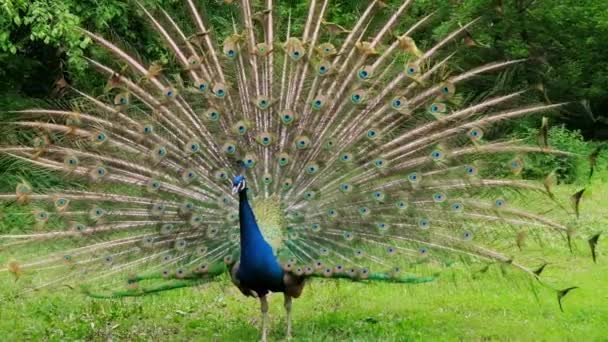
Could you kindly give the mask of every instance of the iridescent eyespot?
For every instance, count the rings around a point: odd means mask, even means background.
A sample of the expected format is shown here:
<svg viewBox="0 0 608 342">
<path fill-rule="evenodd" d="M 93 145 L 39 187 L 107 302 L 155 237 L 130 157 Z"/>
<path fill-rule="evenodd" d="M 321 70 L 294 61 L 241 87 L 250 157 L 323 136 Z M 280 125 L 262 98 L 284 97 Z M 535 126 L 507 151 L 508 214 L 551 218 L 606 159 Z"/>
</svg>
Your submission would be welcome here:
<svg viewBox="0 0 608 342">
<path fill-rule="evenodd" d="M 192 217 L 190 219 L 190 225 L 195 228 L 200 226 L 203 222 L 203 217 L 200 215 L 192 215 Z"/>
<path fill-rule="evenodd" d="M 383 159 L 377 159 L 375 160 L 374 161 L 374 166 L 379 169 L 386 167 L 387 161 Z"/>
<path fill-rule="evenodd" d="M 386 231 L 388 229 L 388 225 L 386 223 L 380 222 L 381 223 L 376 223 L 376 227 L 381 231 Z"/>
<path fill-rule="evenodd" d="M 515 173 L 516 173 L 520 172 L 523 168 L 523 162 L 521 159 L 517 158 L 510 161 L 509 164 L 510 169 Z"/>
<path fill-rule="evenodd" d="M 420 247 L 418 251 L 420 256 L 427 256 L 429 252 L 430 251 L 426 248 L 424 247 Z"/>
<path fill-rule="evenodd" d="M 313 163 L 314 164 L 308 164 L 306 167 L 306 172 L 311 175 L 316 173 L 318 171 L 319 167 L 318 165 Z"/>
<path fill-rule="evenodd" d="M 455 92 L 455 86 L 451 83 L 443 83 L 439 88 L 440 93 L 445 97 L 448 97 L 454 94 Z"/>
<path fill-rule="evenodd" d="M 286 125 L 288 125 L 294 122 L 296 117 L 294 113 L 290 111 L 285 111 L 280 114 L 280 116 L 281 122 Z"/>
<path fill-rule="evenodd" d="M 430 226 L 430 221 L 427 219 L 420 219 L 418 222 L 418 227 L 424 230 L 429 228 Z"/>
<path fill-rule="evenodd" d="M 401 201 L 397 201 L 395 204 L 398 209 L 406 209 L 407 207 L 408 206 L 406 201 L 400 200 Z"/>
<path fill-rule="evenodd" d="M 174 229 L 174 225 L 172 224 L 166 223 L 161 226 L 160 233 L 162 235 L 166 235 L 171 234 L 171 233 Z"/>
<path fill-rule="evenodd" d="M 62 207 L 67 205 L 69 201 L 67 199 L 63 198 L 57 198 L 54 203 L 55 207 Z"/>
<path fill-rule="evenodd" d="M 444 155 L 444 153 L 442 151 L 438 150 L 433 150 L 430 155 L 433 160 L 438 161 L 443 159 Z"/>
<path fill-rule="evenodd" d="M 320 225 L 317 223 L 315 223 L 310 225 L 310 229 L 314 232 L 319 232 L 320 230 Z"/>
<path fill-rule="evenodd" d="M 381 191 L 376 191 L 372 193 L 372 198 L 375 200 L 380 201 L 384 200 L 385 196 L 385 194 Z"/>
<path fill-rule="evenodd" d="M 319 254 L 323 256 L 327 256 L 329 254 L 329 250 L 327 248 L 324 247 L 320 248 L 319 253 Z"/>
<path fill-rule="evenodd" d="M 291 189 L 293 183 L 291 179 L 285 179 L 284 181 L 283 179 L 282 186 L 283 190 L 287 190 Z"/>
<path fill-rule="evenodd" d="M 472 241 L 473 235 L 471 232 L 467 231 L 465 231 L 462 236 L 464 240 L 470 241 L 471 239 Z"/>
<path fill-rule="evenodd" d="M 363 216 L 369 215 L 370 211 L 371 212 L 369 208 L 365 207 L 361 207 L 358 209 L 358 213 Z"/>
<path fill-rule="evenodd" d="M 302 57 L 303 53 L 297 50 L 291 53 L 291 58 L 295 60 L 299 60 Z"/>
<path fill-rule="evenodd" d="M 415 76 L 419 73 L 419 69 L 417 65 L 413 64 L 407 64 L 405 70 L 406 74 L 411 77 Z"/>
<path fill-rule="evenodd" d="M 446 105 L 442 103 L 434 103 L 429 106 L 429 111 L 433 114 L 440 113 L 444 113 L 446 110 Z"/>
<path fill-rule="evenodd" d="M 66 156 L 64 160 L 64 163 L 68 166 L 72 168 L 78 166 L 79 162 L 78 158 L 74 156 Z"/>
<path fill-rule="evenodd" d="M 260 133 L 257 137 L 257 139 L 258 143 L 264 146 L 269 146 L 273 141 L 272 137 L 270 134 L 266 133 Z"/>
<path fill-rule="evenodd" d="M 148 124 L 146 125 L 144 125 L 142 129 L 142 133 L 146 135 L 152 134 L 154 131 L 154 127 L 152 125 Z"/>
<path fill-rule="evenodd" d="M 73 225 L 73 229 L 81 233 L 85 232 L 87 228 L 84 224 L 78 223 L 74 223 Z"/>
<path fill-rule="evenodd" d="M 473 166 L 468 165 L 466 166 L 465 167 L 465 173 L 469 176 L 473 176 L 477 174 L 477 169 Z"/>
<path fill-rule="evenodd" d="M 218 121 L 221 115 L 220 114 L 218 110 L 214 109 L 210 109 L 205 112 L 205 117 L 210 121 Z"/>
<path fill-rule="evenodd" d="M 186 170 L 182 171 L 181 176 L 182 181 L 186 183 L 189 183 L 197 179 L 197 175 L 195 171 L 192 169 L 184 169 Z"/>
<path fill-rule="evenodd" d="M 214 93 L 216 97 L 221 98 L 223 98 L 225 95 L 225 90 L 223 89 L 216 89 Z"/>
<path fill-rule="evenodd" d="M 413 172 L 408 175 L 408 181 L 411 183 L 418 183 L 420 181 L 420 177 L 417 172 Z"/>
<path fill-rule="evenodd" d="M 392 255 L 395 253 L 395 248 L 390 246 L 386 248 L 386 250 L 387 254 Z"/>
<path fill-rule="evenodd" d="M 330 209 L 327 211 L 327 215 L 331 218 L 336 217 L 337 215 L 337 211 L 334 209 Z"/>
<path fill-rule="evenodd" d="M 309 138 L 305 136 L 300 136 L 295 139 L 295 144 L 298 149 L 305 149 L 309 147 L 311 142 Z"/>
<path fill-rule="evenodd" d="M 322 98 L 318 98 L 314 100 L 313 99 L 312 105 L 313 109 L 317 110 L 321 109 L 324 103 L 324 100 Z"/>
<path fill-rule="evenodd" d="M 196 143 L 193 142 L 193 143 L 188 144 L 186 147 L 187 152 L 194 153 L 198 152 L 200 149 L 200 144 Z"/>
<path fill-rule="evenodd" d="M 344 162 L 348 162 L 352 161 L 353 157 L 352 153 L 344 153 L 340 155 L 340 161 Z"/>
<path fill-rule="evenodd" d="M 502 199 L 497 199 L 496 201 L 495 199 L 494 206 L 497 208 L 501 208 L 505 206 L 506 206 L 506 201 Z"/>
<path fill-rule="evenodd" d="M 315 198 L 316 194 L 314 191 L 306 191 L 304 194 L 304 199 L 309 200 L 311 200 Z"/>
<path fill-rule="evenodd" d="M 223 145 L 222 150 L 227 154 L 233 155 L 236 151 L 236 146 L 235 144 L 231 142 L 228 142 Z"/>
<path fill-rule="evenodd" d="M 366 134 L 367 138 L 370 138 L 368 139 L 373 140 L 377 138 L 379 134 L 377 130 L 373 129 L 369 129 Z"/>
<path fill-rule="evenodd" d="M 256 105 L 257 103 L 258 108 L 263 109 L 267 109 L 269 107 L 270 103 L 270 101 L 266 98 L 261 98 L 257 101 Z"/>
<path fill-rule="evenodd" d="M 39 221 L 44 221 L 48 220 L 48 213 L 44 211 L 38 211 L 35 215 L 36 220 Z"/>
<path fill-rule="evenodd" d="M 331 66 L 328 61 L 327 63 L 326 61 L 324 62 L 322 62 L 318 67 L 318 74 L 321 75 L 326 75 L 330 69 L 331 67 Z"/>
<path fill-rule="evenodd" d="M 263 177 L 263 183 L 267 185 L 272 183 L 272 178 L 270 174 L 265 174 Z"/>
<path fill-rule="evenodd" d="M 327 150 L 331 150 L 336 144 L 336 142 L 334 138 L 330 138 L 326 140 L 323 147 Z"/>
<path fill-rule="evenodd" d="M 365 252 L 361 249 L 356 249 L 354 253 L 354 256 L 357 258 L 362 258 L 365 254 Z"/>
<path fill-rule="evenodd" d="M 451 206 L 452 211 L 455 212 L 459 212 L 463 211 L 464 207 L 462 203 L 456 202 L 458 203 L 453 203 Z"/>
<path fill-rule="evenodd" d="M 157 146 L 151 151 L 152 155 L 151 154 L 152 159 L 157 160 L 159 160 L 163 158 L 167 155 L 167 150 L 166 148 L 161 146 Z"/>
<path fill-rule="evenodd" d="M 98 132 L 95 137 L 95 141 L 98 143 L 102 143 L 106 141 L 107 139 L 107 135 L 105 133 L 101 132 Z"/>
<path fill-rule="evenodd" d="M 208 84 L 203 82 L 202 82 L 197 85 L 197 89 L 202 92 L 206 91 L 208 88 Z"/>
<path fill-rule="evenodd" d="M 339 186 L 340 191 L 345 192 L 350 192 L 352 190 L 352 186 L 351 185 L 347 183 L 344 183 Z"/>
<path fill-rule="evenodd" d="M 236 51 L 232 49 L 230 49 L 226 51 L 226 55 L 230 58 L 234 58 L 236 55 Z"/>
<path fill-rule="evenodd" d="M 435 193 L 434 195 L 433 193 L 433 198 L 434 202 L 439 203 L 443 203 L 446 199 L 447 198 L 445 194 L 441 193 Z"/>
<path fill-rule="evenodd" d="M 157 180 L 152 179 L 148 184 L 148 190 L 153 192 L 159 190 L 161 186 L 161 182 Z"/>
<path fill-rule="evenodd" d="M 245 122 L 241 120 L 234 124 L 233 128 L 234 132 L 240 135 L 244 135 L 247 131 L 248 130 L 248 126 Z"/>
<path fill-rule="evenodd" d="M 94 171 L 94 172 L 96 175 L 97 176 L 102 177 L 106 175 L 107 173 L 107 171 L 105 167 L 97 167 Z"/>
<path fill-rule="evenodd" d="M 164 94 L 166 97 L 171 98 L 175 95 L 175 91 L 171 88 L 167 88 L 166 90 L 165 88 Z"/>
<path fill-rule="evenodd" d="M 351 241 L 354 237 L 354 235 L 352 233 L 348 232 L 344 232 L 343 235 L 344 239 L 348 241 Z"/>
<path fill-rule="evenodd" d="M 254 155 L 246 155 L 243 161 L 243 165 L 247 168 L 253 168 L 256 164 L 256 159 L 252 156 Z"/>
<path fill-rule="evenodd" d="M 177 239 L 175 243 L 175 248 L 179 250 L 182 250 L 186 248 L 187 244 L 187 242 L 186 241 L 182 239 Z"/>
<path fill-rule="evenodd" d="M 480 140 L 483 136 L 483 131 L 479 128 L 471 128 L 468 132 L 467 134 L 470 139 L 475 141 Z"/>
<path fill-rule="evenodd" d="M 370 76 L 370 72 L 368 67 L 366 67 L 358 71 L 357 75 L 360 80 L 365 80 L 369 78 Z"/>
<path fill-rule="evenodd" d="M 284 166 L 286 166 L 289 162 L 289 156 L 287 154 L 283 153 L 282 152 L 279 156 L 278 161 L 279 165 L 283 167 Z"/>
</svg>

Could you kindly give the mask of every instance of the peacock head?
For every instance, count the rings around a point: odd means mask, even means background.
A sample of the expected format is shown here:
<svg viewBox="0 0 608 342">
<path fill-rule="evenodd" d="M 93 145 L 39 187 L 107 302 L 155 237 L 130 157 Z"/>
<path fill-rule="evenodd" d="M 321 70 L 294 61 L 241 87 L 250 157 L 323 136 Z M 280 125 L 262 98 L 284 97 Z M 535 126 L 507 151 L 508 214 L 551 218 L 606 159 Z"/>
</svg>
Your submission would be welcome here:
<svg viewBox="0 0 608 342">
<path fill-rule="evenodd" d="M 238 175 L 234 177 L 232 184 L 232 192 L 233 194 L 239 192 L 239 193 L 245 190 L 246 188 L 246 182 L 245 177 L 241 175 Z"/>
</svg>

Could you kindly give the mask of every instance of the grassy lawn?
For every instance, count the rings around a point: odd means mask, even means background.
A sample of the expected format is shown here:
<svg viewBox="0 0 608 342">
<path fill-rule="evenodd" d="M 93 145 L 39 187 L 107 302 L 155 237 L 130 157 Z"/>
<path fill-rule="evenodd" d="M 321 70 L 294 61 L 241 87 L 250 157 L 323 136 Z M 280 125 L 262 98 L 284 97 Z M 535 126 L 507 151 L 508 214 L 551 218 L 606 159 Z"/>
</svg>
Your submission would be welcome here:
<svg viewBox="0 0 608 342">
<path fill-rule="evenodd" d="M 608 265 L 605 238 L 600 240 L 597 265 L 593 263 L 584 239 L 578 240 L 574 253 L 570 254 L 565 244 L 547 247 L 541 251 L 531 247 L 524 252 L 531 257 L 542 256 L 551 262 L 542 277 L 556 287 L 580 286 L 563 299 L 564 313 L 559 310 L 555 292 L 513 270 L 502 273 L 499 266 L 494 266 L 486 273 L 476 275 L 460 264 L 443 273 L 436 282 L 418 285 L 368 284 L 354 283 L 346 280 L 338 281 L 313 280 L 306 288 L 302 297 L 294 302 L 294 338 L 299 341 L 349 341 L 458 340 L 593 341 L 608 340 Z M 3 341 L 22 340 L 86 340 L 233 341 L 237 340 L 254 341 L 258 339 L 259 311 L 257 302 L 251 298 L 246 298 L 224 277 L 217 282 L 199 288 L 178 290 L 142 298 L 128 298 L 120 300 L 94 300 L 66 288 L 55 289 L 0 303 L 0 335 Z M 584 199 L 580 223 L 592 231 L 605 231 L 608 222 L 606 192 L 593 190 Z M 271 307 L 270 340 L 285 340 L 285 321 L 281 294 L 270 297 Z M 4 274 L 0 274 L 0 299 L 17 286 Z"/>
</svg>

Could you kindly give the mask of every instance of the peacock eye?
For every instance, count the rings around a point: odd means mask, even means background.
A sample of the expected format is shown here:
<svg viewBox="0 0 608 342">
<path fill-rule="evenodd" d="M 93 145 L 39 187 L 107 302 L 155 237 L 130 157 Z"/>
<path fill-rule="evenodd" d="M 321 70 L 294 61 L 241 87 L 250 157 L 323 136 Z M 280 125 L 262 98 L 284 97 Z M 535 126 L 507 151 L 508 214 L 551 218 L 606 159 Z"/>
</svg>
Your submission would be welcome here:
<svg viewBox="0 0 608 342">
<path fill-rule="evenodd" d="M 97 170 L 97 174 L 101 176 L 105 175 L 106 171 L 104 168 L 98 168 Z"/>
<path fill-rule="evenodd" d="M 470 176 L 472 176 L 476 174 L 477 173 L 477 169 L 475 167 L 471 166 L 465 166 L 465 173 Z"/>
<path fill-rule="evenodd" d="M 149 134 L 153 132 L 153 128 L 150 126 L 144 126 L 143 131 L 144 134 Z"/>
<path fill-rule="evenodd" d="M 473 234 L 471 232 L 467 231 L 466 230 L 463 234 L 463 239 L 468 241 L 473 239 Z"/>
<path fill-rule="evenodd" d="M 353 189 L 352 188 L 350 184 L 345 183 L 340 185 L 340 190 L 343 192 L 348 192 Z"/>
<path fill-rule="evenodd" d="M 321 74 L 325 74 L 327 71 L 327 67 L 325 66 L 320 66 L 319 69 L 319 73 Z"/>
<path fill-rule="evenodd" d="M 376 131 L 372 129 L 370 129 L 369 131 L 368 129 L 367 136 L 368 138 L 372 139 L 376 137 L 377 137 L 377 131 Z"/>
<path fill-rule="evenodd" d="M 386 162 L 382 159 L 378 159 L 374 161 L 374 165 L 378 168 L 382 168 L 384 167 Z"/>
<path fill-rule="evenodd" d="M 419 249 L 419 253 L 421 256 L 425 256 L 428 255 L 428 249 L 424 247 L 420 248 Z"/>
<path fill-rule="evenodd" d="M 419 181 L 420 179 L 420 177 L 417 172 L 413 172 L 408 175 L 408 179 L 411 183 L 415 183 Z"/>
<path fill-rule="evenodd" d="M 351 97 L 352 102 L 357 103 L 359 103 L 361 100 L 361 95 L 359 94 L 353 94 Z"/>
<path fill-rule="evenodd" d="M 106 137 L 105 133 L 99 133 L 96 138 L 98 142 L 102 142 L 106 140 L 107 137 Z"/>
<path fill-rule="evenodd" d="M 229 50 L 228 51 L 227 53 L 228 57 L 234 57 L 236 54 L 235 50 L 231 50 L 233 49 Z"/>
<path fill-rule="evenodd" d="M 438 203 L 444 202 L 446 198 L 446 196 L 444 194 L 440 193 L 435 193 L 433 196 L 433 200 Z"/>
<path fill-rule="evenodd" d="M 396 204 L 397 208 L 402 209 L 406 209 L 407 207 L 407 203 L 404 201 L 398 201 Z"/>
<path fill-rule="evenodd" d="M 313 103 L 313 107 L 316 109 L 320 109 L 322 106 L 322 101 L 320 100 L 315 100 Z"/>
<path fill-rule="evenodd" d="M 443 155 L 444 154 L 440 151 L 436 150 L 431 153 L 431 158 L 435 160 L 439 160 L 442 159 Z"/>
<path fill-rule="evenodd" d="M 352 155 L 349 153 L 345 153 L 341 155 L 340 158 L 341 161 L 346 162 L 350 161 L 352 159 Z"/>
<path fill-rule="evenodd" d="M 506 204 L 506 202 L 502 199 L 498 199 L 496 200 L 495 201 L 495 205 L 497 208 L 501 208 L 505 206 Z"/>
<path fill-rule="evenodd" d="M 428 219 L 420 219 L 418 223 L 419 228 L 424 229 L 428 229 L 430 227 L 430 223 Z"/>
<path fill-rule="evenodd" d="M 200 83 L 198 86 L 199 91 L 201 91 L 201 92 L 206 90 L 208 87 L 206 83 Z"/>
<path fill-rule="evenodd" d="M 463 205 L 460 203 L 453 203 L 451 207 L 452 209 L 452 211 L 457 212 L 461 212 L 463 209 Z"/>
<path fill-rule="evenodd" d="M 218 89 L 219 90 L 216 90 L 215 94 L 217 97 L 221 97 L 220 98 L 225 96 L 225 91 L 222 89 Z"/>
<path fill-rule="evenodd" d="M 365 70 L 360 70 L 358 73 L 358 77 L 361 79 L 367 79 L 369 77 L 369 73 Z"/>
<path fill-rule="evenodd" d="M 211 121 L 217 121 L 219 118 L 220 114 L 218 112 L 214 111 L 210 111 L 207 116 Z"/>
<path fill-rule="evenodd" d="M 369 214 L 370 211 L 369 208 L 365 207 L 362 207 L 358 209 L 359 214 L 361 215 L 365 215 Z"/>
</svg>

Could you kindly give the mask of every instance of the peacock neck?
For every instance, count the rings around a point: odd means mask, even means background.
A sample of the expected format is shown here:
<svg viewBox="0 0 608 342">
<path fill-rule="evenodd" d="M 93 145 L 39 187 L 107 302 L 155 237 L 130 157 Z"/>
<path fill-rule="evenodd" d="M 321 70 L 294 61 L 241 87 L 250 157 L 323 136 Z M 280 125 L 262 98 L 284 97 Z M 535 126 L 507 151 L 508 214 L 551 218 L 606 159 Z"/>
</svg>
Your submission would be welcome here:
<svg viewBox="0 0 608 342">
<path fill-rule="evenodd" d="M 239 193 L 239 210 L 240 232 L 240 240 L 242 255 L 244 256 L 251 255 L 251 252 L 267 244 L 257 224 L 254 213 L 249 203 L 247 195 L 247 189 L 245 189 Z"/>
</svg>

